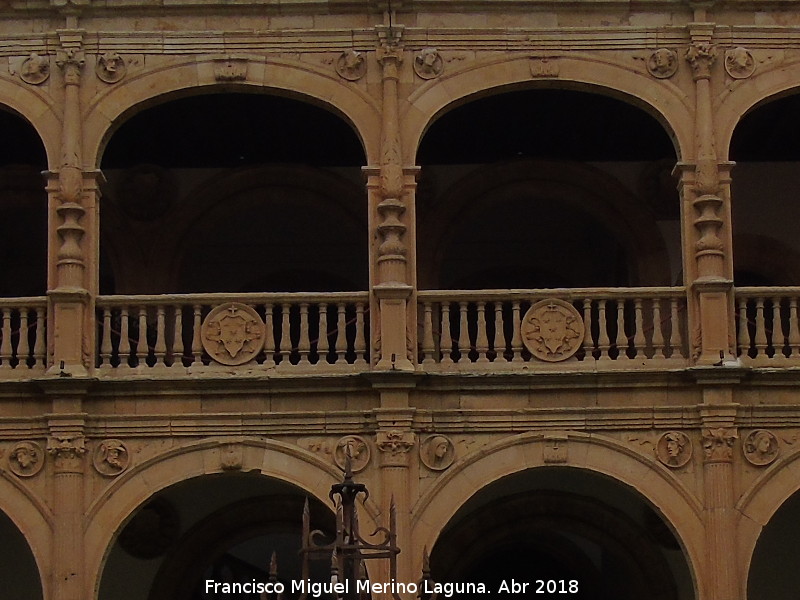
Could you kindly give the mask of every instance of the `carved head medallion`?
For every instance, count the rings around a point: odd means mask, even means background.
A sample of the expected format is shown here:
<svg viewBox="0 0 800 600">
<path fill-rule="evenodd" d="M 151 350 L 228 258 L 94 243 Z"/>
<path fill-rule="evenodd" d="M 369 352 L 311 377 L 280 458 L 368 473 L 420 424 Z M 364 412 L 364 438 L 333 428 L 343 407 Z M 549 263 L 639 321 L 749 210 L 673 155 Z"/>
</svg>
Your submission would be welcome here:
<svg viewBox="0 0 800 600">
<path fill-rule="evenodd" d="M 437 50 L 433 48 L 424 48 L 416 55 L 413 64 L 414 71 L 421 79 L 432 79 L 437 77 L 442 74 L 444 67 L 443 61 L 441 56 Z"/>
<path fill-rule="evenodd" d="M 35 475 L 40 472 L 44 464 L 44 453 L 41 446 L 38 443 L 30 441 L 22 441 L 14 445 L 11 449 L 8 455 L 8 459 L 9 469 L 18 476 L 25 477 L 29 477 Z"/>
<path fill-rule="evenodd" d="M 755 60 L 750 52 L 743 47 L 737 47 L 726 51 L 724 63 L 724 67 L 729 76 L 735 79 L 743 79 L 751 76 L 755 70 Z"/>
<path fill-rule="evenodd" d="M 121 80 L 125 75 L 127 70 L 127 66 L 122 56 L 115 52 L 109 51 L 99 56 L 97 62 L 96 69 L 96 73 L 99 79 L 107 83 L 115 83 Z"/>
<path fill-rule="evenodd" d="M 565 360 L 573 356 L 581 346 L 585 330 L 582 318 L 578 312 L 570 303 L 557 299 L 546 299 L 533 304 L 523 318 L 521 325 L 521 333 L 524 344 L 534 357 L 544 361 L 555 362 Z"/>
<path fill-rule="evenodd" d="M 423 464 L 430 469 L 436 471 L 446 470 L 453 462 L 455 458 L 455 452 L 453 442 L 446 436 L 438 434 L 429 437 L 424 440 L 420 447 L 420 458 Z"/>
<path fill-rule="evenodd" d="M 255 358 L 263 346 L 265 337 L 265 325 L 254 309 L 246 305 L 237 303 L 228 303 L 214 308 L 204 319 L 201 329 L 201 339 L 204 348 L 211 358 L 224 365 L 241 365 Z"/>
<path fill-rule="evenodd" d="M 742 446 L 743 452 L 747 461 L 756 466 L 765 466 L 774 462 L 779 453 L 778 439 L 769 431 L 762 429 L 758 429 L 749 433 L 744 439 Z"/>
<path fill-rule="evenodd" d="M 648 72 L 655 78 L 664 79 L 672 77 L 676 72 L 678 68 L 678 57 L 675 51 L 665 48 L 660 48 L 651 54 L 646 63 Z"/>
<path fill-rule="evenodd" d="M 366 440 L 360 436 L 350 435 L 341 438 L 337 443 L 334 455 L 334 461 L 343 471 L 345 467 L 346 456 L 349 454 L 353 473 L 359 472 L 366 468 L 371 456 L 370 448 Z"/>
<path fill-rule="evenodd" d="M 687 464 L 691 458 L 692 454 L 692 447 L 691 440 L 684 433 L 677 431 L 671 431 L 662 435 L 659 439 L 655 449 L 657 457 L 662 463 L 671 468 L 679 468 Z"/>
<path fill-rule="evenodd" d="M 50 66 L 48 58 L 33 52 L 21 64 L 19 72 L 20 78 L 25 82 L 33 85 L 37 85 L 42 83 L 48 79 L 50 74 Z"/>
<path fill-rule="evenodd" d="M 348 81 L 356 81 L 360 79 L 366 74 L 367 64 L 364 54 L 356 51 L 352 49 L 348 49 L 341 54 L 338 59 L 336 65 L 336 71 L 339 76 Z"/>
<path fill-rule="evenodd" d="M 121 474 L 128 466 L 130 457 L 127 449 L 123 442 L 117 439 L 105 439 L 96 446 L 93 457 L 93 463 L 98 472 L 106 476 L 112 477 Z"/>
</svg>

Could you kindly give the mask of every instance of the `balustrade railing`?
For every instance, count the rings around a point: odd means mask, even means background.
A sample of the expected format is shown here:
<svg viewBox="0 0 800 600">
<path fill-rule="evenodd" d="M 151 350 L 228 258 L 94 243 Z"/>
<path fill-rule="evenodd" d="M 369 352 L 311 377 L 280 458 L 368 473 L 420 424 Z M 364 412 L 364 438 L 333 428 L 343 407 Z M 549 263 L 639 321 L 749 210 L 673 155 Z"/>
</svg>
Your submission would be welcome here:
<svg viewBox="0 0 800 600">
<path fill-rule="evenodd" d="M 800 363 L 800 316 L 798 312 L 800 305 L 800 287 L 739 287 L 735 291 L 736 309 L 737 348 L 738 355 L 743 364 L 762 364 L 777 365 L 781 363 Z"/>
<path fill-rule="evenodd" d="M 46 357 L 46 321 L 47 303 L 45 297 L 32 297 L 28 298 L 18 298 L 0 299 L 0 372 L 11 370 L 19 371 L 28 370 L 44 370 Z"/>
<path fill-rule="evenodd" d="M 473 369 L 488 365 L 513 367 L 523 362 L 528 367 L 585 369 L 590 361 L 594 368 L 648 368 L 664 362 L 679 366 L 687 364 L 686 309 L 685 289 L 681 287 L 662 288 L 561 289 L 452 291 L 422 291 L 418 293 L 419 327 L 419 361 L 424 369 Z M 527 317 L 536 321 L 533 333 L 523 331 L 527 311 L 541 300 L 555 299 L 551 313 L 556 318 L 548 324 L 546 314 Z M 581 322 L 568 325 L 558 316 L 556 302 L 561 302 L 563 318 Z M 538 345 L 545 355 L 543 360 L 528 348 L 531 343 Z M 559 334 L 567 341 L 561 344 Z"/>
<path fill-rule="evenodd" d="M 232 362 L 222 361 L 222 365 L 244 364 L 251 368 L 285 368 L 295 367 L 334 368 L 368 364 L 369 331 L 368 292 L 361 293 L 223 294 L 190 294 L 147 296 L 100 296 L 97 302 L 98 341 L 97 364 L 100 370 L 152 369 L 156 368 L 193 369 L 219 364 L 220 358 L 232 358 Z M 238 316 L 226 324 L 222 317 L 204 327 L 204 320 L 215 308 L 235 302 L 231 312 Z M 207 350 L 208 338 L 221 349 L 222 355 L 212 357 Z M 252 349 L 252 356 L 245 354 Z"/>
</svg>

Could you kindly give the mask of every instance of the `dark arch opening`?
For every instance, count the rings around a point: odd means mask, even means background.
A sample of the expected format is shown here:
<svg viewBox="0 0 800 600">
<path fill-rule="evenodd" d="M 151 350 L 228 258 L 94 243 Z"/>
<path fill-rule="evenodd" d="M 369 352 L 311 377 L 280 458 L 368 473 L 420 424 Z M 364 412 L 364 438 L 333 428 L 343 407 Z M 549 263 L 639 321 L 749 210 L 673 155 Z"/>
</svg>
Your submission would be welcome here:
<svg viewBox="0 0 800 600">
<path fill-rule="evenodd" d="M 360 141 L 348 123 L 328 110 L 293 98 L 263 94 L 228 92 L 173 99 L 139 112 L 119 127 L 107 143 L 101 164 L 109 180 L 104 189 L 104 210 L 101 225 L 101 293 L 131 293 L 274 291 L 294 292 L 318 290 L 322 284 L 334 287 L 319 291 L 342 291 L 343 287 L 366 290 L 368 265 L 366 218 L 355 224 L 347 216 L 347 211 L 365 214 L 366 199 L 360 170 L 366 160 Z M 195 250 L 185 245 L 206 235 L 213 229 L 214 256 L 224 256 L 230 263 L 218 268 L 185 261 L 183 257 Z M 218 181 L 267 168 L 272 174 L 270 181 L 231 193 L 219 188 Z M 321 273 L 314 269 L 314 256 L 322 257 L 341 249 L 340 263 L 354 276 L 344 283 L 339 272 Z M 276 251 L 293 263 L 287 268 L 309 277 L 285 277 L 286 260 L 269 261 Z M 321 191 L 311 183 L 327 177 L 341 183 Z M 349 186 L 345 199 L 353 205 L 342 211 L 340 190 Z M 224 283 L 213 276 L 222 269 L 227 277 Z M 289 243 L 284 243 L 288 228 L 293 235 Z M 275 250 L 273 241 L 280 239 L 282 248 Z M 207 197 L 211 189 L 217 190 L 215 199 Z"/>
<path fill-rule="evenodd" d="M 730 148 L 730 158 L 737 163 L 732 173 L 731 196 L 733 232 L 734 281 L 738 286 L 757 285 L 800 285 L 800 241 L 797 235 L 796 224 L 800 218 L 800 203 L 796 202 L 797 191 L 800 187 L 800 94 L 796 94 L 769 100 L 746 113 L 733 132 Z M 779 255 L 774 251 L 779 248 L 783 249 Z"/>
<path fill-rule="evenodd" d="M 511 91 L 469 101 L 447 112 L 432 124 L 419 145 L 418 162 L 422 167 L 417 197 L 418 238 L 421 242 L 418 273 L 422 287 L 531 288 L 563 285 L 579 287 L 674 284 L 681 274 L 678 194 L 670 173 L 676 162 L 675 146 L 664 127 L 644 110 L 614 98 L 577 90 L 548 88 Z M 648 223 L 661 253 L 662 271 L 654 275 L 637 269 L 636 230 L 621 234 L 618 226 L 599 223 L 596 216 L 603 207 L 567 202 L 550 188 L 539 172 L 526 191 L 512 198 L 496 191 L 505 188 L 497 165 L 524 165 L 538 162 L 573 170 L 598 171 L 625 195 L 627 206 L 618 208 Z M 455 233 L 447 204 L 453 202 L 455 188 L 482 177 L 493 184 L 483 186 L 484 194 L 457 209 L 461 230 Z M 541 266 L 544 249 L 556 247 L 570 257 L 567 271 L 560 267 L 557 278 Z M 610 268 L 598 270 L 591 263 L 587 246 L 606 259 Z M 449 273 L 460 269 L 467 253 L 466 263 L 474 265 L 474 270 L 450 282 Z M 495 219 L 474 210 L 475 203 L 489 206 Z M 472 213 L 474 218 L 468 223 L 465 215 Z"/>
<path fill-rule="evenodd" d="M 0 133 L 4 142 L 0 150 L 0 297 L 40 296 L 45 294 L 47 287 L 47 197 L 42 172 L 47 169 L 46 152 L 39 136 L 31 124 L 16 114 L 0 109 Z"/>
<path fill-rule="evenodd" d="M 0 580 L 3 586 L 2 597 L 6 600 L 42 600 L 43 596 L 40 574 L 33 555 L 23 534 L 5 513 L 0 510 L 0 546 L 4 550 L 0 562 Z"/>
<path fill-rule="evenodd" d="M 620 483 L 597 474 L 576 469 L 538 468 L 508 476 L 481 489 L 457 511 L 438 539 L 431 555 L 432 578 L 441 582 L 483 582 L 492 593 L 497 593 L 504 580 L 509 586 L 510 598 L 526 598 L 536 595 L 537 580 L 558 582 L 555 593 L 544 585 L 545 597 L 560 597 L 558 590 L 577 580 L 577 589 L 567 595 L 571 598 L 597 600 L 636 600 L 640 598 L 667 600 L 689 600 L 694 598 L 693 584 L 688 565 L 677 539 L 661 516 L 638 494 Z M 510 589 L 511 580 L 530 583 L 527 588 Z M 476 599 L 476 594 L 465 593 L 454 597 Z"/>
</svg>

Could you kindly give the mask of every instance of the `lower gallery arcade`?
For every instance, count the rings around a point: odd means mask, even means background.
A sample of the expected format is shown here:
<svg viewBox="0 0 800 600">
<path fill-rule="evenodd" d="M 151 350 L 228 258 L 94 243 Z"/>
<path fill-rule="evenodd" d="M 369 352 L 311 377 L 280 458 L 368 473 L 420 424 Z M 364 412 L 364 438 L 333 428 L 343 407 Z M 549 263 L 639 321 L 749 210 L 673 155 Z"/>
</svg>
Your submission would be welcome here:
<svg viewBox="0 0 800 600">
<path fill-rule="evenodd" d="M 340 598 L 421 598 L 535 597 L 592 600 L 795 600 L 800 538 L 800 235 L 800 174 L 800 19 L 790 2 L 655 0 L 566 3 L 538 0 L 477 2 L 296 0 L 165 1 L 35 0 L 0 4 L 0 187 L 0 581 L 3 600 L 273 600 L 253 584 L 284 585 L 283 600 L 338 597 L 323 585 L 369 579 L 372 593 Z M 303 563 L 310 544 L 347 538 L 344 501 L 332 501 L 331 490 L 361 483 L 370 491 L 355 500 L 361 540 L 400 549 L 393 560 L 367 560 L 356 574 L 343 554 Z"/>
</svg>

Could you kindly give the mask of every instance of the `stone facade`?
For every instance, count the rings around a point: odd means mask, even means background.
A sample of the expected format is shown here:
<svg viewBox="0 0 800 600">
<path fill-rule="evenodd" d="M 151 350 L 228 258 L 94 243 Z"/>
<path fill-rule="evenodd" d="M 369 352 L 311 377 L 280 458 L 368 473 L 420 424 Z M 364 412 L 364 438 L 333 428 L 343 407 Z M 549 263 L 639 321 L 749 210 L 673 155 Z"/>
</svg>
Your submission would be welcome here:
<svg viewBox="0 0 800 600">
<path fill-rule="evenodd" d="M 55 600 L 196 599 L 200 577 L 263 577 L 267 571 L 267 543 L 289 556 L 304 496 L 312 498 L 312 519 L 329 529 L 328 493 L 350 453 L 354 471 L 372 492 L 362 509 L 362 530 L 386 524 L 391 501 L 398 505 L 399 580 L 417 582 L 429 561 L 434 580 L 506 577 L 505 566 L 541 562 L 537 579 L 580 580 L 583 597 L 725 600 L 791 597 L 791 571 L 800 554 L 790 538 L 798 514 L 800 315 L 800 250 L 791 200 L 800 153 L 785 144 L 779 157 L 758 158 L 771 141 L 741 142 L 743 164 L 734 166 L 738 128 L 773 106 L 782 129 L 797 130 L 798 116 L 778 105 L 800 89 L 800 18 L 793 1 L 363 1 L 29 0 L 0 5 L 0 105 L 30 138 L 7 131 L 0 195 L 9 247 L 28 249 L 9 261 L 0 306 L 0 528 L 10 555 L 0 569 L 9 598 Z M 238 169 L 202 163 L 211 148 L 180 146 L 190 164 L 159 164 L 139 119 L 191 97 L 249 98 L 248 94 L 345 124 L 363 153 L 362 164 L 339 163 L 334 136 L 289 136 L 301 149 L 298 160 L 271 157 Z M 587 123 L 601 124 L 629 109 L 664 134 L 675 153 L 662 159 L 602 146 L 602 134 L 579 135 L 564 157 L 530 153 L 448 160 L 463 137 L 490 146 L 513 130 L 481 131 L 481 119 L 446 121 L 450 113 L 521 93 L 528 117 L 567 133 L 582 115 L 543 111 L 536 102 L 589 102 Z M 110 161 L 116 138 L 145 140 L 135 160 Z M 46 197 L 46 218 L 26 237 L 22 208 Z M 39 290 L 25 265 L 38 252 L 47 271 Z M 322 169 L 304 159 L 303 145 L 328 149 Z M 41 142 L 44 165 L 22 158 L 22 144 Z M 250 539 L 262 539 L 263 564 L 247 559 Z M 273 119 L 295 126 L 276 104 L 264 104 Z M 517 279 L 491 279 L 513 268 L 528 269 Z M 622 122 L 608 139 L 634 139 Z M 29 184 L 32 166 L 45 172 L 40 186 Z M 532 253 L 520 265 L 513 239 Z M 222 133 L 236 141 L 248 126 Z M 577 156 L 585 144 L 601 154 Z M 214 118 L 193 125 L 212 131 Z M 495 242 L 474 233 L 499 232 Z M 104 268 L 115 282 L 104 290 Z M 556 148 L 558 134 L 540 147 Z M 389 577 L 377 566 L 372 580 Z"/>
</svg>

